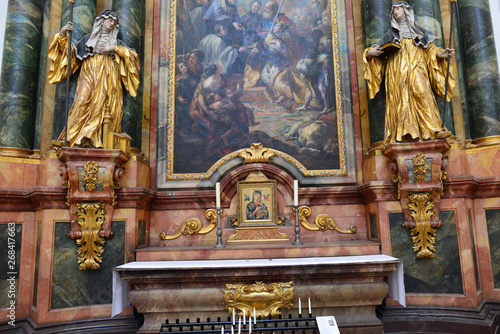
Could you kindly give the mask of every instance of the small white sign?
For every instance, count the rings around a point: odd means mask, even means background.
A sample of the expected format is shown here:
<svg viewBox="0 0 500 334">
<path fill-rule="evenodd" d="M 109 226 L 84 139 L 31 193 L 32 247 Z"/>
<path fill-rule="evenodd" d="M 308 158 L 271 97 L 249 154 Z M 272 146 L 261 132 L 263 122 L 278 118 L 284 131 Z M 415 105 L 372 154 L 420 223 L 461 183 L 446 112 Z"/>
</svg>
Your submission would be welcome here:
<svg viewBox="0 0 500 334">
<path fill-rule="evenodd" d="M 334 316 L 319 316 L 321 317 L 316 317 L 316 322 L 319 329 L 320 334 L 340 334 L 336 321 Z"/>
</svg>

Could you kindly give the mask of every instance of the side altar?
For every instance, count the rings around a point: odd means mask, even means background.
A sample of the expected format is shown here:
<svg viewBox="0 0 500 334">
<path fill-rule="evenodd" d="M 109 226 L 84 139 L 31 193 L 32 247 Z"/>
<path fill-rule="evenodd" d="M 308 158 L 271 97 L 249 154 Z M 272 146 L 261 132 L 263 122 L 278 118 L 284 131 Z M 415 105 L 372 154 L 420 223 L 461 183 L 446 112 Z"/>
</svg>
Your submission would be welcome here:
<svg viewBox="0 0 500 334">
<path fill-rule="evenodd" d="M 157 333 L 165 319 L 183 319 L 225 318 L 233 314 L 233 307 L 237 316 L 277 316 L 283 313 L 299 314 L 300 297 L 305 304 L 309 298 L 315 316 L 326 315 L 334 315 L 343 333 L 383 333 L 382 322 L 375 316 L 375 307 L 380 304 L 387 294 L 391 284 L 391 297 L 404 305 L 405 299 L 402 264 L 401 260 L 385 255 L 369 255 L 364 256 L 237 260 L 171 261 L 131 262 L 115 268 L 113 275 L 113 315 L 120 313 L 129 301 L 145 318 L 144 325 L 138 333 Z"/>
</svg>

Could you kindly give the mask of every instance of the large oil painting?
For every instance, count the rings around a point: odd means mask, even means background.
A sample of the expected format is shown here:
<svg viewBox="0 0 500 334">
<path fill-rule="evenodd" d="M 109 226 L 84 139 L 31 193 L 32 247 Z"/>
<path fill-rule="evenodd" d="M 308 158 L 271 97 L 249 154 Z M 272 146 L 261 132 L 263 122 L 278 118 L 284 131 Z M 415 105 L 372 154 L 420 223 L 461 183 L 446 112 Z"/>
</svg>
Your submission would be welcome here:
<svg viewBox="0 0 500 334">
<path fill-rule="evenodd" d="M 258 143 L 283 153 L 292 163 L 308 171 L 318 171 L 317 175 L 342 172 L 345 168 L 345 152 L 341 74 L 339 62 L 339 44 L 336 38 L 336 6 L 334 0 L 163 0 L 162 6 L 169 5 L 168 18 L 169 33 L 161 37 L 161 52 L 164 58 L 168 85 L 167 117 L 165 135 L 167 180 L 177 180 L 209 177 L 212 169 L 232 153 Z"/>
</svg>

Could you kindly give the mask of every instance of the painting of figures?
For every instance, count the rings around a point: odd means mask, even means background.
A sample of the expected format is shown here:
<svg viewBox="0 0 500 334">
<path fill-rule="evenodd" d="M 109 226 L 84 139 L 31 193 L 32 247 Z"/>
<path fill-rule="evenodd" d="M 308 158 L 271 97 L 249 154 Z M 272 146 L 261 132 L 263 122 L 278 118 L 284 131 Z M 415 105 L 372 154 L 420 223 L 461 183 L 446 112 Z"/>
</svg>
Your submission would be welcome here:
<svg viewBox="0 0 500 334">
<path fill-rule="evenodd" d="M 171 67 L 169 83 L 175 82 L 174 99 L 169 111 L 173 121 L 171 146 L 169 151 L 173 174 L 206 173 L 214 163 L 231 153 L 255 143 L 283 152 L 297 161 L 308 170 L 340 170 L 339 110 L 337 106 L 341 100 L 340 77 L 334 61 L 337 50 L 332 35 L 333 11 L 329 0 L 178 0 L 175 4 L 175 33 L 175 42 L 170 42 L 169 59 L 176 64 Z"/>
</svg>

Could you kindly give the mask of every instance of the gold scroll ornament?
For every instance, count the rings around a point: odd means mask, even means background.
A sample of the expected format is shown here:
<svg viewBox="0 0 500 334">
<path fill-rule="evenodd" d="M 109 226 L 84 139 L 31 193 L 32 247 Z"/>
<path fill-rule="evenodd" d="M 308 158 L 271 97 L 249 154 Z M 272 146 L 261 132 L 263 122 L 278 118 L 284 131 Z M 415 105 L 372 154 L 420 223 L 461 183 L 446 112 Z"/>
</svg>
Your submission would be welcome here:
<svg viewBox="0 0 500 334">
<path fill-rule="evenodd" d="M 270 315 L 274 317 L 281 314 L 278 308 L 285 308 L 289 309 L 293 306 L 292 302 L 294 298 L 294 289 L 293 282 L 277 282 L 268 284 L 258 281 L 252 284 L 225 284 L 226 290 L 222 290 L 224 294 L 225 308 L 231 314 L 234 310 L 239 311 L 238 315 L 243 315 L 243 309 L 247 315 L 253 315 L 255 307 L 256 316 L 267 317 Z"/>
<path fill-rule="evenodd" d="M 299 220 L 303 227 L 311 231 L 324 231 L 328 229 L 335 230 L 340 233 L 347 234 L 352 234 L 357 232 L 357 226 L 351 226 L 349 230 L 344 230 L 339 228 L 333 219 L 329 215 L 325 214 L 321 214 L 316 217 L 314 225 L 310 224 L 307 219 L 311 214 L 311 209 L 306 206 L 300 206 L 298 212 Z"/>
<path fill-rule="evenodd" d="M 198 234 L 207 234 L 213 230 L 217 225 L 217 211 L 214 209 L 209 209 L 205 212 L 205 216 L 211 223 L 206 227 L 202 228 L 200 219 L 195 218 L 191 218 L 185 221 L 181 227 L 178 233 L 174 234 L 176 235 L 169 236 L 164 232 L 160 232 L 160 240 L 172 240 L 184 235 L 191 234 L 189 235 Z M 223 211 L 221 209 L 221 216 Z"/>
<path fill-rule="evenodd" d="M 422 193 L 415 193 L 408 196 L 409 200 L 408 207 L 409 213 L 416 225 L 411 229 L 412 241 L 414 245 L 413 248 L 414 252 L 418 252 L 417 255 L 418 258 L 432 258 L 435 256 L 432 252 L 436 251 L 434 246 L 436 239 L 436 229 L 432 228 L 431 223 L 431 217 L 434 213 L 434 203 L 432 197 L 432 193 L 428 192 Z"/>
<path fill-rule="evenodd" d="M 78 255 L 79 270 L 83 270 L 90 269 L 95 270 L 100 267 L 99 263 L 102 263 L 102 255 L 104 251 L 103 245 L 104 247 L 105 240 L 99 234 L 99 232 L 105 219 L 105 203 L 99 202 L 94 203 L 77 203 L 77 222 L 81 228 L 81 237 L 76 240 L 77 245 L 80 246 L 77 251 Z"/>
</svg>

